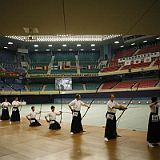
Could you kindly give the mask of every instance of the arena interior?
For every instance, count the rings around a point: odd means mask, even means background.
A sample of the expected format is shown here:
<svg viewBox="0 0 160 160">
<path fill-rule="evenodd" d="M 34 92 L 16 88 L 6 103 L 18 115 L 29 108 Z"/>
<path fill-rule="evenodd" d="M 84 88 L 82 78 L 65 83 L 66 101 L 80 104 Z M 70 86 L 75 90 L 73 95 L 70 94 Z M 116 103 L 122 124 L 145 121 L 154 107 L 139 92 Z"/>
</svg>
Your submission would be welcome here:
<svg viewBox="0 0 160 160">
<path fill-rule="evenodd" d="M 44 159 L 53 160 L 59 159 L 70 160 L 97 160 L 98 158 L 102 160 L 160 160 L 160 147 L 150 148 L 147 145 L 146 137 L 150 110 L 149 105 L 153 96 L 160 98 L 160 22 L 158 21 L 160 4 L 159 0 L 141 1 L 136 0 L 131 2 L 127 0 L 118 1 L 100 0 L 85 0 L 78 1 L 68 0 L 49 0 L 45 1 L 39 0 L 33 0 L 23 1 L 17 0 L 11 1 L 7 0 L 0 3 L 0 16 L 1 20 L 0 31 L 0 104 L 7 98 L 9 102 L 13 101 L 14 97 L 18 97 L 25 105 L 20 106 L 21 122 L 0 121 L 0 160 L 40 160 Z M 118 133 L 123 136 L 105 143 L 104 139 L 104 128 L 106 124 L 105 113 L 108 111 L 106 105 L 109 98 L 110 94 L 114 94 L 118 102 L 128 108 L 117 122 L 117 127 Z M 91 107 L 86 113 L 87 108 L 82 107 L 81 113 L 83 117 L 82 124 L 86 131 L 82 134 L 70 135 L 70 126 L 72 115 L 68 105 L 75 97 L 77 93 L 81 95 L 81 99 Z M 50 110 L 51 105 L 55 106 L 56 111 L 62 111 L 62 115 L 57 116 L 57 121 L 61 123 L 61 130 L 51 132 L 48 128 L 48 124 L 45 120 L 45 116 Z M 35 106 L 36 111 L 42 111 L 37 117 L 42 125 L 35 128 L 30 128 L 26 116 L 30 111 L 31 106 Z M 117 111 L 117 117 L 121 116 L 122 111 Z M 8 111 L 11 115 L 12 106 Z"/>
</svg>

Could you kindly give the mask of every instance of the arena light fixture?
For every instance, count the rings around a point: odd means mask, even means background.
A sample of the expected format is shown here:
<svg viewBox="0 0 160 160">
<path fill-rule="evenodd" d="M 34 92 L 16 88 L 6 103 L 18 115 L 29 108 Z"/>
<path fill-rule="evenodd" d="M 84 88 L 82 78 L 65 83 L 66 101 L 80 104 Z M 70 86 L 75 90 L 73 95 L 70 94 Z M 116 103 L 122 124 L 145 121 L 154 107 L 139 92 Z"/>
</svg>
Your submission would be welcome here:
<svg viewBox="0 0 160 160">
<path fill-rule="evenodd" d="M 118 44 L 119 44 L 119 41 L 116 41 L 113 43 Z"/>
<path fill-rule="evenodd" d="M 132 46 L 136 44 L 134 43 L 131 44 Z"/>
<path fill-rule="evenodd" d="M 147 43 L 149 41 L 145 40 L 144 39 L 143 43 Z"/>
<path fill-rule="evenodd" d="M 4 46 L 4 49 L 8 49 L 8 47 L 6 46 Z"/>
<path fill-rule="evenodd" d="M 8 42 L 9 45 L 13 45 L 13 42 Z"/>
<path fill-rule="evenodd" d="M 69 51 L 73 51 L 73 49 L 69 49 Z"/>
<path fill-rule="evenodd" d="M 67 47 L 67 45 L 65 44 L 62 45 L 63 47 Z"/>
<path fill-rule="evenodd" d="M 39 45 L 35 44 L 34 45 L 35 48 L 39 47 Z"/>
<path fill-rule="evenodd" d="M 57 51 L 61 51 L 61 49 L 57 49 Z"/>
<path fill-rule="evenodd" d="M 84 51 L 84 49 L 79 49 L 82 51 Z"/>
<path fill-rule="evenodd" d="M 97 41 L 101 41 L 111 39 L 122 36 L 120 34 L 114 35 L 70 35 L 66 34 L 68 35 L 32 35 L 32 38 L 30 38 L 27 36 L 14 36 L 16 35 L 10 36 L 4 36 L 12 39 L 22 40 L 20 41 L 35 42 L 53 42 L 64 41 L 62 42 L 67 41 L 78 41 L 76 42 L 85 41 L 93 41 L 91 42 Z"/>
<path fill-rule="evenodd" d="M 160 37 L 155 38 L 158 40 L 160 39 Z"/>
<path fill-rule="evenodd" d="M 35 52 L 39 51 L 37 50 L 39 49 L 34 49 Z"/>
<path fill-rule="evenodd" d="M 49 44 L 48 47 L 52 47 L 52 44 Z"/>
<path fill-rule="evenodd" d="M 81 47 L 81 44 L 77 44 L 77 47 Z"/>
<path fill-rule="evenodd" d="M 95 47 L 95 44 L 91 44 L 91 47 Z"/>
<path fill-rule="evenodd" d="M 123 45 L 119 46 L 122 48 L 125 46 Z"/>
<path fill-rule="evenodd" d="M 50 51 L 51 50 L 47 48 L 46 51 Z"/>
<path fill-rule="evenodd" d="M 92 49 L 92 51 L 95 51 L 95 49 Z"/>
</svg>

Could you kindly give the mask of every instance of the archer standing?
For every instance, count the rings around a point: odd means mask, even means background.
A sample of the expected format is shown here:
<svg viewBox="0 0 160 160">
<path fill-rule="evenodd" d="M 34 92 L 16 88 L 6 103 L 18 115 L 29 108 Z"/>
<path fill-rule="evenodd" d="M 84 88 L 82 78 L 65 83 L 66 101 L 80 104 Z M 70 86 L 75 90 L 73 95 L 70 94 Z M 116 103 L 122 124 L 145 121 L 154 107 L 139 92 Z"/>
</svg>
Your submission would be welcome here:
<svg viewBox="0 0 160 160">
<path fill-rule="evenodd" d="M 114 94 L 111 94 L 109 100 L 107 104 L 107 108 L 108 110 L 106 114 L 106 120 L 105 135 L 105 141 L 107 141 L 111 139 L 113 139 L 117 137 L 116 124 L 116 111 L 117 109 L 122 110 L 126 109 L 127 108 L 119 104 L 115 101 L 114 102 L 115 97 Z"/>
<path fill-rule="evenodd" d="M 159 146 L 160 144 L 160 116 L 159 118 L 160 114 L 160 105 L 157 100 L 157 97 L 152 97 L 151 99 L 152 103 L 150 105 L 151 112 L 150 113 L 149 121 L 148 126 L 147 139 L 149 147 L 153 147 L 158 144 Z"/>
<path fill-rule="evenodd" d="M 10 119 L 8 106 L 12 106 L 11 105 L 7 100 L 7 98 L 5 98 L 4 103 L 3 101 L 1 105 L 2 107 L 2 113 L 1 120 L 9 120 Z"/>
<path fill-rule="evenodd" d="M 18 101 L 18 97 L 16 97 L 14 101 L 12 103 L 13 109 L 12 107 L 11 121 L 20 121 L 20 117 L 19 106 L 23 105 L 21 104 L 22 103 Z"/>
<path fill-rule="evenodd" d="M 81 106 L 84 106 L 89 108 L 89 106 L 80 100 L 81 98 L 82 97 L 78 94 L 76 94 L 75 99 L 69 103 L 69 107 L 72 112 L 72 117 L 73 115 L 72 119 L 71 128 L 71 134 L 73 134 L 83 132 L 83 129 L 81 121 L 81 116 L 80 109 L 81 111 Z"/>
</svg>

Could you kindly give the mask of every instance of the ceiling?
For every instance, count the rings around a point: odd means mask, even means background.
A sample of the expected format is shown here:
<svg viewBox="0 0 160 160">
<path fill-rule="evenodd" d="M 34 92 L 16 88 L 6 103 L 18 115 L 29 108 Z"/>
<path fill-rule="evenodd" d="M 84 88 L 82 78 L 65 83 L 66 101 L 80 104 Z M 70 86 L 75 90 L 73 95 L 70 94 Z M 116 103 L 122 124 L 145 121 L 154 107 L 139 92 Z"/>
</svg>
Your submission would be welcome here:
<svg viewBox="0 0 160 160">
<path fill-rule="evenodd" d="M 0 29 L 0 34 L 3 35 L 26 35 L 26 34 L 23 28 L 25 27 L 32 28 L 38 28 L 38 35 L 74 34 L 81 35 L 88 35 L 92 34 L 96 35 L 101 34 L 101 35 L 112 34 L 135 35 L 160 35 L 160 23 L 159 19 L 160 15 L 160 0 L 95 0 L 32 0 L 0 0 L 0 18 L 1 22 Z"/>
</svg>

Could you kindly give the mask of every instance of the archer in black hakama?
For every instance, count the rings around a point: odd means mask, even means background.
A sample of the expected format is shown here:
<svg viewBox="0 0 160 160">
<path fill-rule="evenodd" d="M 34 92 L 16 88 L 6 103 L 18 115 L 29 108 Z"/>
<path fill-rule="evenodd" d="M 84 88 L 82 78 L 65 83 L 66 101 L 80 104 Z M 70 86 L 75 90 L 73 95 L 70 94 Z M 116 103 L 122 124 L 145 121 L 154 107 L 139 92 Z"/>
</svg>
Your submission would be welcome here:
<svg viewBox="0 0 160 160">
<path fill-rule="evenodd" d="M 117 137 L 116 124 L 116 118 L 115 113 L 107 112 L 106 115 L 106 120 L 107 118 L 106 122 L 105 133 L 105 137 L 109 139 L 107 140 L 113 139 Z"/>
<path fill-rule="evenodd" d="M 48 123 L 49 123 L 49 129 L 54 130 L 62 129 L 61 128 L 60 124 L 56 121 L 56 117 L 57 115 L 61 115 L 63 113 L 59 111 L 60 112 L 55 112 L 55 107 L 53 106 L 51 106 L 51 112 L 46 115 L 45 118 Z M 48 118 L 49 116 L 49 120 Z"/>
<path fill-rule="evenodd" d="M 35 112 L 35 108 L 33 105 L 31 108 L 32 111 L 25 117 L 30 121 L 30 125 L 28 126 L 32 127 L 41 126 L 41 125 L 36 118 L 36 115 L 42 113 L 40 112 Z"/>
<path fill-rule="evenodd" d="M 160 108 L 160 104 L 158 104 L 157 99 L 156 97 L 152 97 L 152 104 L 150 106 L 151 112 L 149 118 L 148 128 L 147 137 L 147 141 L 149 142 L 149 146 L 154 147 L 154 145 L 159 144 L 160 144 L 160 114 L 159 116 L 158 111 Z"/>
<path fill-rule="evenodd" d="M 71 130 L 71 134 L 73 134 L 83 132 L 83 129 L 81 121 L 81 116 L 80 109 L 81 111 L 81 106 L 84 106 L 89 108 L 89 106 L 80 100 L 81 98 L 82 97 L 78 94 L 76 94 L 75 99 L 69 103 L 69 107 L 72 112 L 73 116 L 72 117 Z"/>
<path fill-rule="evenodd" d="M 2 104 L 2 111 L 1 120 L 9 120 L 10 118 L 8 106 L 12 106 L 11 105 L 7 100 L 7 98 L 5 98 L 4 102 L 2 102 L 1 106 Z"/>
<path fill-rule="evenodd" d="M 53 130 L 57 130 L 61 129 L 61 127 L 59 123 L 55 120 L 52 120 L 48 123 L 50 123 L 49 128 L 49 129 Z"/>
<path fill-rule="evenodd" d="M 11 119 L 9 119 L 13 122 L 16 121 L 20 121 L 20 113 L 18 107 L 13 107 L 12 110 Z"/>
<path fill-rule="evenodd" d="M 71 126 L 71 132 L 74 133 L 78 133 L 83 132 L 83 129 L 81 121 L 81 115 L 80 111 L 73 111 L 73 116 Z"/>
<path fill-rule="evenodd" d="M 30 120 L 30 125 L 28 126 L 32 127 L 41 126 L 41 124 L 36 120 L 38 119 L 32 118 Z"/>
<path fill-rule="evenodd" d="M 111 139 L 113 139 L 117 137 L 116 124 L 116 115 L 115 117 L 116 111 L 117 109 L 121 110 L 125 110 L 127 108 L 119 104 L 115 101 L 114 100 L 115 96 L 112 94 L 110 95 L 110 99 L 107 103 L 107 106 L 108 110 L 106 114 L 106 123 L 105 132 L 105 136 L 104 134 L 105 141 L 107 141 Z"/>
<path fill-rule="evenodd" d="M 8 107 L 3 107 L 2 110 L 1 120 L 9 120 L 10 119 Z"/>
</svg>

